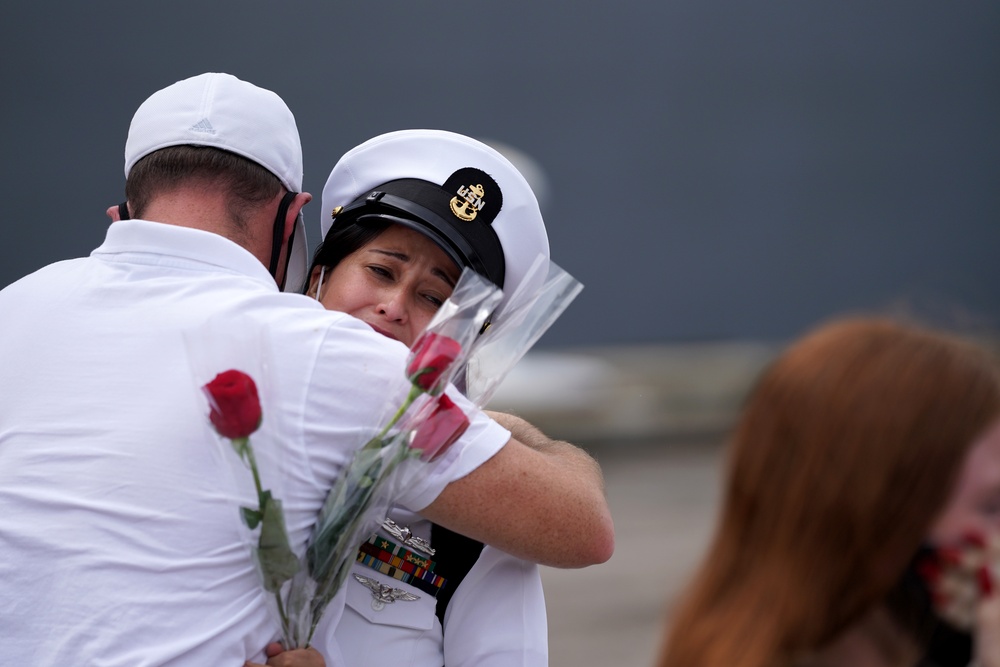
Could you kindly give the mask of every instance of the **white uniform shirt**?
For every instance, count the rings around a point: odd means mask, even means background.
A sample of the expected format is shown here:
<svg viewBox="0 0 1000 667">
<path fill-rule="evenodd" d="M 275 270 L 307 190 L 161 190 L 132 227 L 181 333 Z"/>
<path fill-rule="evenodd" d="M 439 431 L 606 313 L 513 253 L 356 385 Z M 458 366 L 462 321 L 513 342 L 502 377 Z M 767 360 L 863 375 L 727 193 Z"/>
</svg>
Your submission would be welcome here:
<svg viewBox="0 0 1000 667">
<path fill-rule="evenodd" d="M 391 665 L 399 667 L 545 667 L 548 663 L 546 610 L 538 566 L 487 545 L 452 597 L 445 612 L 443 629 L 436 615 L 436 598 L 421 589 L 363 564 L 356 563 L 346 583 L 347 599 L 343 615 L 332 634 L 348 665 Z M 431 523 L 412 513 L 396 508 L 391 513 L 393 520 L 435 547 L 431 539 Z M 416 597 L 381 605 L 367 586 L 357 580 L 355 575 L 407 592 Z M 400 543 L 383 529 L 377 533 L 396 545 Z M 316 644 L 322 654 L 325 638 L 320 636 Z M 437 551 L 431 559 L 446 556 Z"/>
<path fill-rule="evenodd" d="M 6 654 L 34 666 L 241 665 L 248 657 L 263 663 L 261 649 L 276 635 L 238 518 L 238 503 L 246 502 L 249 474 L 234 472 L 207 420 L 208 408 L 193 367 L 219 357 L 218 373 L 242 362 L 261 387 L 264 423 L 251 438 L 265 481 L 282 500 L 293 545 L 300 553 L 328 489 L 349 456 L 382 421 L 392 392 L 406 390 L 399 382 L 407 350 L 354 318 L 325 310 L 305 296 L 281 294 L 258 259 L 220 235 L 134 219 L 111 224 L 104 244 L 86 258 L 53 264 L 0 291 L 0 496 L 0 631 Z M 420 509 L 434 500 L 447 483 L 472 471 L 507 442 L 509 433 L 477 412 L 467 433 L 431 469 L 419 485 L 408 487 L 396 502 Z M 235 344 L 249 333 L 270 342 L 269 360 Z M 342 608 L 342 595 L 327 611 L 334 623 Z M 452 398 L 470 408 L 455 390 Z M 327 664 L 337 665 L 335 649 Z"/>
</svg>

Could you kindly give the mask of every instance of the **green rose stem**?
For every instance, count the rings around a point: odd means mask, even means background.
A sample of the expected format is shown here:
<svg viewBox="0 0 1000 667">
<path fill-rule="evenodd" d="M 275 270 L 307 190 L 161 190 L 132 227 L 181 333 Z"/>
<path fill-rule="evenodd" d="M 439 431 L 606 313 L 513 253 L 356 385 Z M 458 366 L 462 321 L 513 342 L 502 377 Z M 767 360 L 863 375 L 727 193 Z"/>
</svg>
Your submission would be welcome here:
<svg viewBox="0 0 1000 667">
<path fill-rule="evenodd" d="M 392 418 L 380 432 L 365 445 L 363 449 L 371 450 L 380 448 L 384 439 L 388 432 L 399 420 L 406 412 L 412 404 L 421 394 L 425 393 L 424 390 L 415 384 L 413 384 L 407 398 Z"/>
<path fill-rule="evenodd" d="M 258 470 L 256 459 L 248 437 L 231 439 L 233 444 L 241 458 L 246 462 L 251 471 L 258 496 L 258 501 L 261 522 L 263 521 L 271 500 L 271 494 L 263 489 Z M 273 591 L 283 628 L 288 627 L 288 617 L 283 604 L 279 588 Z"/>
<path fill-rule="evenodd" d="M 309 647 L 323 610 L 341 587 L 354 561 L 350 556 L 358 547 L 350 541 L 358 538 L 357 533 L 371 505 L 378 487 L 410 452 L 409 437 L 413 431 L 390 434 L 391 429 L 397 425 L 419 396 L 426 393 L 432 395 L 440 394 L 443 388 L 439 381 L 445 369 L 453 363 L 461 349 L 457 342 L 447 337 L 432 334 L 421 338 L 412 350 L 414 354 L 405 371 L 411 385 L 407 398 L 380 432 L 355 453 L 343 476 L 339 477 L 329 494 L 318 519 L 313 540 L 306 550 L 306 563 L 309 576 L 317 585 L 312 598 L 302 604 L 309 604 L 311 619 L 310 628 L 304 646 Z M 398 440 L 402 446 L 385 454 L 389 447 Z M 289 608 L 299 609 L 297 602 Z"/>
<path fill-rule="evenodd" d="M 340 552 L 344 540 L 350 538 L 356 530 L 374 493 L 374 486 L 405 457 L 407 451 L 405 447 L 385 463 L 385 470 L 381 460 L 375 459 L 368 469 L 363 472 L 358 482 L 360 493 L 352 494 L 353 502 L 345 498 L 343 508 L 335 513 L 324 508 L 324 515 L 336 517 L 324 527 L 308 550 L 311 575 L 314 580 L 327 583 L 314 599 L 311 625 L 304 645 L 308 648 L 321 617 L 321 611 L 338 590 L 353 562 L 352 558 L 340 563 L 336 577 L 330 578 L 327 572 L 317 571 L 329 567 L 326 563 L 339 564 L 331 558 L 320 561 L 320 556 Z M 413 381 L 407 398 L 392 418 L 377 435 L 368 441 L 360 451 L 377 451 L 389 445 L 386 438 L 392 427 L 396 425 L 418 397 L 427 392 Z"/>
</svg>

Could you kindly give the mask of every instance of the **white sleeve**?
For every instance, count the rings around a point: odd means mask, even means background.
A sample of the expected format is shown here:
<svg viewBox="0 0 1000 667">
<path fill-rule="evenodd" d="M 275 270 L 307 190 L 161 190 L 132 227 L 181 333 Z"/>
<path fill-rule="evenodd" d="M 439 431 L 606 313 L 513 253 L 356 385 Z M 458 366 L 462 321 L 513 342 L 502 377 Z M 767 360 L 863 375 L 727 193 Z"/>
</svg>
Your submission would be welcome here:
<svg viewBox="0 0 1000 667">
<path fill-rule="evenodd" d="M 400 474 L 400 487 L 393 501 L 414 512 L 424 509 L 436 499 L 448 484 L 467 475 L 497 453 L 510 439 L 510 432 L 489 418 L 454 387 L 449 385 L 447 393 L 457 406 L 469 417 L 470 425 L 463 435 L 450 446 L 447 451 L 430 463 L 414 460 L 407 463 L 407 469 Z"/>
<path fill-rule="evenodd" d="M 312 484 L 329 489 L 355 449 L 359 448 L 391 417 L 407 395 L 410 385 L 405 376 L 407 348 L 402 344 L 375 333 L 366 324 L 344 315 L 339 323 L 328 330 L 315 351 L 315 359 L 308 383 L 301 381 L 299 391 L 308 391 L 303 412 L 290 418 L 302 420 L 304 445 L 309 459 L 308 471 L 298 473 L 312 477 Z M 397 479 L 407 481 L 400 485 L 393 501 L 407 509 L 420 510 L 431 504 L 449 483 L 465 476 L 496 454 L 510 440 L 510 433 L 487 416 L 453 387 L 449 387 L 448 394 L 470 419 L 470 427 L 443 455 L 428 464 L 417 460 L 406 461 Z"/>
<path fill-rule="evenodd" d="M 538 566 L 516 558 L 502 551 L 486 545 L 477 561 L 455 592 L 444 616 L 444 646 L 445 664 L 449 667 L 547 667 L 548 661 L 547 624 L 543 590 Z"/>
</svg>

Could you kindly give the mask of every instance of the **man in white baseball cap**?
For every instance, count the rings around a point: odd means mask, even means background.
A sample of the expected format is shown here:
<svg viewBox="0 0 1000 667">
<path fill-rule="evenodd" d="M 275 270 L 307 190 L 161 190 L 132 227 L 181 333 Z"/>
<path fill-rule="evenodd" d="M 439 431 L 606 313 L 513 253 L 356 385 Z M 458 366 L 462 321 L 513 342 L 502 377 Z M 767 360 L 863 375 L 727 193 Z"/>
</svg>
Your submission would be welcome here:
<svg viewBox="0 0 1000 667">
<path fill-rule="evenodd" d="M 292 115 L 276 95 L 228 75 L 212 73 L 181 81 L 154 94 L 136 113 L 126 147 L 127 218 L 110 224 L 103 244 L 85 258 L 54 263 L 0 290 L 0 308 L 8 325 L 0 328 L 0 362 L 5 380 L 0 390 L 0 563 L 0 630 L 7 652 L 32 665 L 235 665 L 264 659 L 263 646 L 277 635 L 236 515 L 240 494 L 224 472 L 192 363 L 193 345 L 219 354 L 219 372 L 232 368 L 231 352 L 250 368 L 267 368 L 261 425 L 252 438 L 264 475 L 291 470 L 281 498 L 293 548 L 301 552 L 322 502 L 350 456 L 382 418 L 386 401 L 405 391 L 399 381 L 408 351 L 355 318 L 326 310 L 302 294 L 280 294 L 278 284 L 294 285 L 299 216 L 310 195 L 301 192 L 300 144 Z M 426 466 L 419 488 L 405 488 L 396 500 L 401 506 L 525 559 L 559 567 L 581 567 L 608 559 L 613 549 L 613 528 L 599 468 L 584 452 L 563 442 L 532 450 L 450 388 L 447 393 L 469 416 L 470 426 L 445 455 Z M 267 340 L 274 354 L 232 348 L 236 338 Z M 342 597 L 327 608 L 334 625 L 344 606 Z M 326 658 L 330 665 L 343 664 L 334 644 Z"/>
<path fill-rule="evenodd" d="M 169 147 L 184 146 L 211 147 L 240 156 L 263 167 L 276 177 L 285 191 L 277 208 L 266 266 L 279 285 L 298 286 L 303 279 L 307 257 L 307 240 L 301 213 L 294 216 L 294 228 L 287 230 L 288 210 L 299 211 L 312 197 L 302 194 L 303 164 L 299 135 L 293 115 L 278 95 L 225 74 L 206 74 L 181 81 L 150 96 L 135 113 L 125 146 L 125 175 L 127 180 L 135 166 L 146 156 Z M 143 216 L 146 201 L 142 191 L 134 186 L 125 190 L 130 200 L 108 211 L 113 218 L 124 219 Z M 180 168 L 199 168 L 197 162 Z"/>
</svg>

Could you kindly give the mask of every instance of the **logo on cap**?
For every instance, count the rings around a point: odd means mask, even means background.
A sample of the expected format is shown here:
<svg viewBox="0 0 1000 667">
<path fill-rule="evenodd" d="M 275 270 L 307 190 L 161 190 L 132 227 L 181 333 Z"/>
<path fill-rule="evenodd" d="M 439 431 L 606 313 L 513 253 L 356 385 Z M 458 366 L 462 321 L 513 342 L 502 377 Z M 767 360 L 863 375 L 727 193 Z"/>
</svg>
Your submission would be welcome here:
<svg viewBox="0 0 1000 667">
<path fill-rule="evenodd" d="M 207 118 L 204 118 L 190 128 L 190 131 L 204 133 L 213 134 L 217 133 L 215 129 Z"/>
<path fill-rule="evenodd" d="M 467 167 L 456 170 L 441 186 L 445 192 L 453 194 L 449 203 L 450 212 L 462 221 L 469 222 L 475 221 L 488 226 L 492 224 L 503 205 L 503 194 L 495 179 L 483 170 L 473 167 Z"/>
<path fill-rule="evenodd" d="M 485 206 L 484 196 L 485 194 L 483 186 L 480 184 L 458 187 L 457 195 L 450 200 L 450 209 L 457 217 L 465 221 L 470 221 L 474 220 L 479 211 Z"/>
</svg>

